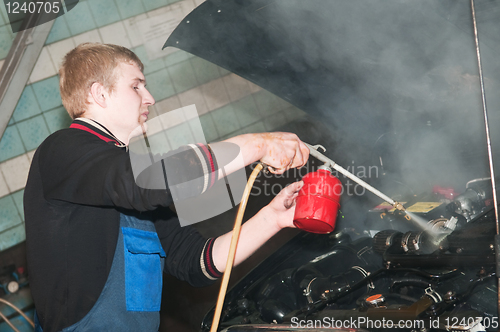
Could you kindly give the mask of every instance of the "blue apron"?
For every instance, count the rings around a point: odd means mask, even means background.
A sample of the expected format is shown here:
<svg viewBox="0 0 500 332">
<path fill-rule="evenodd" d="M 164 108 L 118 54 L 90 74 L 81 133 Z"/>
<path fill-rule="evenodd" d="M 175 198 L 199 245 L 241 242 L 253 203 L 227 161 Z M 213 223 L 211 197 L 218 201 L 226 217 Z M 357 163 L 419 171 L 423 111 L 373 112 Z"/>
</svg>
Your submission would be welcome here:
<svg viewBox="0 0 500 332">
<path fill-rule="evenodd" d="M 82 320 L 62 330 L 62 332 L 101 331 L 142 331 L 147 332 L 158 331 L 160 320 L 159 313 L 161 301 L 162 281 L 165 254 L 158 237 L 154 225 L 151 221 L 138 219 L 134 217 L 121 214 L 120 221 L 120 230 L 114 257 L 109 275 L 102 292 L 94 306 Z M 43 332 L 39 324 L 35 324 L 35 332 Z"/>
</svg>

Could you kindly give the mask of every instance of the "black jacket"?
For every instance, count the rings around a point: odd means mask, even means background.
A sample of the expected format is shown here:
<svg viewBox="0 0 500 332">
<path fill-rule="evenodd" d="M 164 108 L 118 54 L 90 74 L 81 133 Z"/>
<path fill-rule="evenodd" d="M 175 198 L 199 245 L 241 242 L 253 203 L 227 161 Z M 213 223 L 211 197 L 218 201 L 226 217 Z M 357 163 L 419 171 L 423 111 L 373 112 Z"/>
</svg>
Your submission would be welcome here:
<svg viewBox="0 0 500 332">
<path fill-rule="evenodd" d="M 129 155 L 125 148 L 119 148 L 110 140 L 112 136 L 84 122 L 74 120 L 80 127 L 84 126 L 87 130 L 71 128 L 61 130 L 48 137 L 40 146 L 34 155 L 24 195 L 28 268 L 32 293 L 37 313 L 45 332 L 58 331 L 77 322 L 86 315 L 98 298 L 106 281 L 114 255 L 118 235 L 120 211 L 154 221 L 161 242 L 166 253 L 165 272 L 187 281 L 196 286 L 207 285 L 222 274 L 213 265 L 211 252 L 213 239 L 205 239 L 191 227 L 180 227 L 178 219 L 167 207 L 173 203 L 169 190 L 148 190 L 138 187 L 134 180 Z M 194 173 L 202 172 L 201 161 L 194 153 L 187 151 L 182 155 L 190 165 Z"/>
</svg>

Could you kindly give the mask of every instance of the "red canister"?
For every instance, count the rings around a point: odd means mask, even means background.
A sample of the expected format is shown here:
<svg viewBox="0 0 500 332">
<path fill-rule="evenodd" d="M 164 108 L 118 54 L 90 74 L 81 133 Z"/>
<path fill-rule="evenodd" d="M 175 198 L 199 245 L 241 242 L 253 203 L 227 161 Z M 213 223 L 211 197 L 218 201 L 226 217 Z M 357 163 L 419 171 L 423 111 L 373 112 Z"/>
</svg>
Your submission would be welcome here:
<svg viewBox="0 0 500 332">
<path fill-rule="evenodd" d="M 294 219 L 294 224 L 296 227 L 309 232 L 323 234 L 332 232 L 334 229 L 338 210 L 340 206 L 339 202 L 342 191 L 342 186 L 340 180 L 333 175 L 329 169 L 319 169 L 318 171 L 309 173 L 302 178 L 304 185 L 300 191 L 296 200 L 296 205 Z"/>
</svg>

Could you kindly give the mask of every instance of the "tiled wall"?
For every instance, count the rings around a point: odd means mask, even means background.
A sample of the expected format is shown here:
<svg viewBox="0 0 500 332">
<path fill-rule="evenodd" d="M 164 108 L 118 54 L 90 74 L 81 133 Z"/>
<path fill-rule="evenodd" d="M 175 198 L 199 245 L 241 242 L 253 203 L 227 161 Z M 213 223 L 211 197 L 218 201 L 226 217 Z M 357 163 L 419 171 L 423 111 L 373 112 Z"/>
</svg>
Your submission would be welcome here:
<svg viewBox="0 0 500 332">
<path fill-rule="evenodd" d="M 59 95 L 57 69 L 64 54 L 80 43 L 88 41 L 119 44 L 133 49 L 144 63 L 148 88 L 157 101 L 150 115 L 156 115 L 192 104 L 196 105 L 207 141 L 210 142 L 243 133 L 271 131 L 304 114 L 282 100 L 239 77 L 202 59 L 182 51 L 166 52 L 164 56 L 150 60 L 143 40 L 137 31 L 137 23 L 145 19 L 164 15 L 170 17 L 174 11 L 180 20 L 202 0 L 83 0 L 73 10 L 56 20 L 6 130 L 0 141 L 0 251 L 25 240 L 22 198 L 31 159 L 35 149 L 50 133 L 69 125 L 70 119 L 62 105 Z M 13 36 L 4 19 L 0 28 L 0 60 L 4 45 L 8 49 Z"/>
<path fill-rule="evenodd" d="M 7 14 L 6 9 L 3 3 L 1 3 L 0 10 L 0 59 L 2 64 L 4 59 L 5 59 L 12 44 L 13 39 L 15 37 L 9 24 L 9 20 Z"/>
</svg>

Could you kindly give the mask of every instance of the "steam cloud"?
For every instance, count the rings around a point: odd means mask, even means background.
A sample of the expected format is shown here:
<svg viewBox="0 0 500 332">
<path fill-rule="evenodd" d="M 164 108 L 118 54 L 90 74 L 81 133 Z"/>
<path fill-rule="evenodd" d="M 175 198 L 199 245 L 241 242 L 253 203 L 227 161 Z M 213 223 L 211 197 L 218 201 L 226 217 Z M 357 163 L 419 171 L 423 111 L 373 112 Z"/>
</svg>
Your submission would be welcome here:
<svg viewBox="0 0 500 332">
<path fill-rule="evenodd" d="M 332 158 L 348 160 L 355 159 L 368 164 L 380 164 L 380 156 L 385 167 L 398 174 L 400 179 L 416 192 L 431 190 L 433 185 L 454 186 L 458 192 L 463 190 L 465 182 L 472 178 L 489 176 L 477 61 L 472 24 L 470 2 L 445 0 L 433 1 L 287 1 L 274 1 L 263 9 L 265 19 L 255 22 L 270 34 L 265 37 L 282 52 L 283 59 L 297 74 L 311 102 L 304 108 L 336 132 Z M 476 10 L 484 71 L 491 130 L 495 150 L 500 151 L 500 141 L 496 130 L 499 120 L 496 114 L 500 105 L 497 97 L 499 70 L 495 56 L 500 48 L 498 37 L 493 32 L 500 28 L 499 16 L 491 13 L 500 11 L 500 5 L 485 1 L 476 1 Z"/>
</svg>

